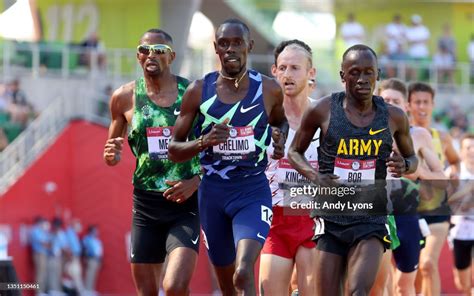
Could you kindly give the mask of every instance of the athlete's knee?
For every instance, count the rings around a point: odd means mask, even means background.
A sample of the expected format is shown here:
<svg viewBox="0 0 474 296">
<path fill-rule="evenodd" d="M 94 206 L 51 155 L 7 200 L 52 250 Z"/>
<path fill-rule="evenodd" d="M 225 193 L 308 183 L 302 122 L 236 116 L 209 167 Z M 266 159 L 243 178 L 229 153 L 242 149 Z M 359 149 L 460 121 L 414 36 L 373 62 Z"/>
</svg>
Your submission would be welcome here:
<svg viewBox="0 0 474 296">
<path fill-rule="evenodd" d="M 174 280 L 165 280 L 163 283 L 163 287 L 165 294 L 166 295 L 168 296 L 189 295 L 188 286 L 184 281 Z"/>
<path fill-rule="evenodd" d="M 234 286 L 239 290 L 243 290 L 247 288 L 249 286 L 253 279 L 253 273 L 251 269 L 250 268 L 242 267 L 237 267 L 234 273 L 233 278 Z"/>
<path fill-rule="evenodd" d="M 372 284 L 361 281 L 357 282 L 353 282 L 351 285 L 350 283 L 348 289 L 349 295 L 357 296 L 360 295 L 369 295 L 371 289 L 374 283 L 372 283 Z"/>
<path fill-rule="evenodd" d="M 455 274 L 454 280 L 456 288 L 464 293 L 466 293 L 466 295 L 469 295 L 470 291 L 472 287 L 471 288 L 470 271 L 468 276 L 464 276 L 459 270 L 457 274 Z"/>
<path fill-rule="evenodd" d="M 156 295 L 157 295 L 158 291 L 158 290 L 155 285 L 142 285 L 138 287 L 137 288 L 137 295 L 141 296 Z"/>
<path fill-rule="evenodd" d="M 370 287 L 369 289 L 362 287 L 357 287 L 353 289 L 350 289 L 349 294 L 349 295 L 354 296 L 364 296 L 369 295 L 370 291 Z"/>
<path fill-rule="evenodd" d="M 437 269 L 437 262 L 431 258 L 424 258 L 424 259 L 420 261 L 420 265 L 419 268 L 422 275 L 430 275 L 434 273 Z"/>
<path fill-rule="evenodd" d="M 411 284 L 411 288 L 410 285 L 408 283 L 404 283 L 398 282 L 395 288 L 397 296 L 398 295 L 410 295 L 410 293 L 414 288 L 414 283 Z"/>
</svg>

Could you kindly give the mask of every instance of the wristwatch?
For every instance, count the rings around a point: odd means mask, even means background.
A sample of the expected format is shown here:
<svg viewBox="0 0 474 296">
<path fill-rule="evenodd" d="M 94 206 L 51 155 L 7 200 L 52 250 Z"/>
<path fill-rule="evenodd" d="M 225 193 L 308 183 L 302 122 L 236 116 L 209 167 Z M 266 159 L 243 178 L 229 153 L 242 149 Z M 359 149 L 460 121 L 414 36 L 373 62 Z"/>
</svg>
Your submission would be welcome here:
<svg viewBox="0 0 474 296">
<path fill-rule="evenodd" d="M 406 173 L 409 169 L 411 165 L 411 163 L 409 159 L 405 158 L 404 159 L 405 167 L 405 171 Z"/>
</svg>

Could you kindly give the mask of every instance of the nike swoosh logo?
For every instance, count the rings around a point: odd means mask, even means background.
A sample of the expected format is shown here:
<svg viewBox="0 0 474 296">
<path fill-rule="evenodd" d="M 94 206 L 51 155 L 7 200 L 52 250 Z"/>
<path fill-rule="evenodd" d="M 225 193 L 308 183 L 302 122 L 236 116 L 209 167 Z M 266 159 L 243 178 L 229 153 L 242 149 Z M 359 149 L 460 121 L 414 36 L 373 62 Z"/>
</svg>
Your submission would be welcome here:
<svg viewBox="0 0 474 296">
<path fill-rule="evenodd" d="M 199 234 L 194 241 L 192 238 L 191 241 L 195 246 L 197 243 L 199 238 Z"/>
<path fill-rule="evenodd" d="M 369 135 L 375 135 L 387 129 L 387 128 L 380 129 L 378 130 L 372 131 L 372 127 L 369 131 Z"/>
<path fill-rule="evenodd" d="M 389 240 L 387 235 L 386 234 L 383 238 L 384 241 L 388 243 L 391 243 L 391 240 Z"/>
<path fill-rule="evenodd" d="M 257 237 L 265 241 L 267 239 L 258 232 L 257 235 Z"/>
<path fill-rule="evenodd" d="M 251 106 L 247 108 L 244 108 L 242 105 L 240 111 L 241 113 L 245 113 L 258 106 L 260 104 L 256 104 L 256 105 Z"/>
<path fill-rule="evenodd" d="M 180 110 L 175 109 L 173 113 L 174 113 L 174 115 L 178 116 L 180 114 Z"/>
<path fill-rule="evenodd" d="M 192 212 L 189 212 L 191 215 L 196 216 L 196 213 Z"/>
</svg>

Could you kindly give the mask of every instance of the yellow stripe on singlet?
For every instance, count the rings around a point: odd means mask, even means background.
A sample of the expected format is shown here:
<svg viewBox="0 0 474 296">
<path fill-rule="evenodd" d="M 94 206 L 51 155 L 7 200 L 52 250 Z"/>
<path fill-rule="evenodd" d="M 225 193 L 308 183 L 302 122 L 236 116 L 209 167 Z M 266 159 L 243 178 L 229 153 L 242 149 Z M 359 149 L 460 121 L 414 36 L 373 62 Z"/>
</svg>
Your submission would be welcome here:
<svg viewBox="0 0 474 296">
<path fill-rule="evenodd" d="M 432 185 L 430 182 L 423 182 L 421 185 L 420 199 L 418 208 L 417 208 L 419 212 L 427 212 L 432 211 L 442 206 L 446 201 L 446 194 L 445 190 L 434 187 Z M 446 159 L 443 151 L 442 144 L 439 131 L 434 128 L 429 128 L 432 136 L 432 141 L 434 148 L 435 152 L 439 159 L 443 168 L 444 168 Z"/>
</svg>

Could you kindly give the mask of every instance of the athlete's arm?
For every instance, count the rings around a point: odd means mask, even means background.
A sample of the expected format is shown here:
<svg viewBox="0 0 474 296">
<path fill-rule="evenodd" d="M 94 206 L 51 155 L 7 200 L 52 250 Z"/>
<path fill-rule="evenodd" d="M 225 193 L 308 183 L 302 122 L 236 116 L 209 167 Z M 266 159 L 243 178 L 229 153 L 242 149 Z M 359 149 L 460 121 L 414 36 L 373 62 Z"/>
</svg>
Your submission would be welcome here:
<svg viewBox="0 0 474 296">
<path fill-rule="evenodd" d="M 449 164 L 450 164 L 450 178 L 453 179 L 459 179 L 460 167 L 460 158 L 454 147 L 452 143 L 453 142 L 451 137 L 447 132 L 441 131 L 439 132 L 440 136 L 440 139 L 442 143 L 443 151 Z"/>
<path fill-rule="evenodd" d="M 163 195 L 166 199 L 179 203 L 186 201 L 190 197 L 192 196 L 194 192 L 198 189 L 200 182 L 200 177 L 196 175 L 191 178 L 191 179 L 171 181 L 170 179 L 165 181 L 167 185 L 172 186 L 164 192 Z"/>
<path fill-rule="evenodd" d="M 190 159 L 201 151 L 199 139 L 191 141 L 187 141 L 189 135 L 191 131 L 193 123 L 199 110 L 200 100 L 202 89 L 202 80 L 198 80 L 190 84 L 183 96 L 180 113 L 175 123 L 172 139 L 168 147 L 168 156 L 171 161 L 178 162 L 183 162 Z"/>
<path fill-rule="evenodd" d="M 115 166 L 120 160 L 120 156 L 122 151 L 124 138 L 125 138 L 127 130 L 127 121 L 126 114 L 127 110 L 131 110 L 133 107 L 133 96 L 134 82 L 122 86 L 113 93 L 109 102 L 109 106 L 111 117 L 111 122 L 109 128 L 108 137 L 104 149 L 103 157 L 106 164 L 110 166 Z"/>
<path fill-rule="evenodd" d="M 226 141 L 229 136 L 229 128 L 227 125 L 229 118 L 225 119 L 222 123 L 214 124 L 210 132 L 192 141 L 187 141 L 188 136 L 191 131 L 194 120 L 199 111 L 200 105 L 203 82 L 201 79 L 190 84 L 183 96 L 180 114 L 175 123 L 174 134 L 168 148 L 168 155 L 169 159 L 175 162 L 183 162 L 190 159 L 201 151 L 208 147 L 217 145 Z"/>
<path fill-rule="evenodd" d="M 446 180 L 447 178 L 443 171 L 443 168 L 434 150 L 432 142 L 432 137 L 428 131 L 424 128 L 414 127 L 411 131 L 411 135 L 415 148 L 415 149 L 422 158 L 424 162 L 419 163 L 417 170 L 415 174 L 418 178 L 426 180 Z M 406 176 L 410 178 L 410 175 Z"/>
<path fill-rule="evenodd" d="M 414 173 L 418 166 L 418 159 L 415 154 L 412 141 L 409 130 L 409 122 L 405 113 L 399 108 L 391 105 L 387 105 L 389 113 L 389 120 L 390 128 L 393 133 L 393 138 L 394 138 L 399 151 L 401 155 L 399 155 L 397 151 L 394 151 L 393 155 L 387 158 L 386 163 L 388 170 L 392 175 L 394 177 L 401 177 L 402 174 L 407 174 Z M 410 165 L 406 169 L 405 159 L 409 161 Z"/>
<path fill-rule="evenodd" d="M 265 109 L 268 115 L 268 119 L 269 125 L 273 127 L 272 135 L 274 151 L 272 156 L 275 160 L 284 157 L 285 143 L 288 135 L 289 125 L 284 112 L 283 103 L 283 94 L 280 86 L 276 80 L 265 77 L 263 79 L 264 99 Z"/>
<path fill-rule="evenodd" d="M 305 111 L 299 129 L 296 131 L 295 136 L 288 151 L 288 158 L 291 165 L 300 173 L 314 183 L 319 183 L 319 175 L 309 163 L 304 154 L 310 144 L 317 129 L 321 128 L 320 138 L 322 139 L 326 132 L 323 127 L 325 122 L 328 122 L 329 118 L 331 97 L 327 96 L 315 102 Z"/>
</svg>

